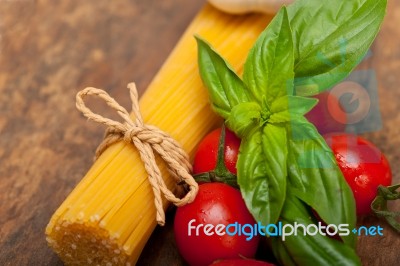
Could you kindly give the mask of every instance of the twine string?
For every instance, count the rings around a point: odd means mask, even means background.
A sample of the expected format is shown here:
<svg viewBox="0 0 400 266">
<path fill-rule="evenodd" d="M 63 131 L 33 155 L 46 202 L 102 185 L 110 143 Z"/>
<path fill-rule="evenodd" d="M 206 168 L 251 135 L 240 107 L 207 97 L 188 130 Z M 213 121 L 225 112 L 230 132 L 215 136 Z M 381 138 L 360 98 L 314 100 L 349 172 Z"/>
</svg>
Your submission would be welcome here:
<svg viewBox="0 0 400 266">
<path fill-rule="evenodd" d="M 93 121 L 107 126 L 106 134 L 103 141 L 97 148 L 95 158 L 97 159 L 108 147 L 117 142 L 123 140 L 134 145 L 138 150 L 148 176 L 154 195 L 154 202 L 156 209 L 156 219 L 159 225 L 165 225 L 165 216 L 161 194 L 162 193 L 167 200 L 173 203 L 177 206 L 181 206 L 193 201 L 198 191 L 198 185 L 190 174 L 191 168 L 188 156 L 179 143 L 166 133 L 154 126 L 145 124 L 141 115 L 139 107 L 138 94 L 136 87 L 134 83 L 130 83 L 128 86 L 132 103 L 132 114 L 134 122 L 126 109 L 120 105 L 108 94 L 104 91 L 93 87 L 89 87 L 79 92 L 76 96 L 76 107 L 84 116 Z M 178 183 L 185 182 L 188 187 L 188 193 L 182 198 L 178 198 L 167 187 L 157 164 L 154 151 L 165 161 L 169 171 Z M 95 96 L 105 101 L 106 104 L 117 112 L 119 116 L 123 119 L 123 123 L 107 118 L 95 113 L 85 105 L 84 98 L 87 96 Z"/>
</svg>

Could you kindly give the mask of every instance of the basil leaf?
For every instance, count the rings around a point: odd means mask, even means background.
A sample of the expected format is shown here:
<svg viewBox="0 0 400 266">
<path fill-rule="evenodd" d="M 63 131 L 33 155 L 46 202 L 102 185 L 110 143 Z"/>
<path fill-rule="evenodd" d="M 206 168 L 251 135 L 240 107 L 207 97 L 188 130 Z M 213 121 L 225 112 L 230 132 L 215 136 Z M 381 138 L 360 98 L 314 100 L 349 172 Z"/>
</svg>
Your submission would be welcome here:
<svg viewBox="0 0 400 266">
<path fill-rule="evenodd" d="M 352 192 L 344 178 L 341 171 L 337 165 L 334 156 L 324 140 L 319 134 L 314 126 L 304 118 L 290 122 L 290 134 L 288 143 L 289 147 L 288 164 L 288 185 L 291 189 L 291 193 L 307 204 L 316 211 L 322 220 L 329 224 L 341 224 L 345 223 L 352 227 L 356 225 L 355 206 Z M 344 242 L 349 245 L 354 247 L 356 239 L 353 234 L 348 236 L 342 236 Z"/>
<path fill-rule="evenodd" d="M 298 115 L 304 115 L 310 111 L 311 111 L 314 106 L 318 103 L 318 99 L 306 97 L 296 96 L 288 96 L 288 101 L 289 99 L 288 105 L 288 109 L 290 113 Z"/>
<path fill-rule="evenodd" d="M 271 245 L 278 260 L 283 263 L 287 261 L 287 257 L 282 257 L 282 255 L 290 256 L 294 262 L 291 264 L 298 265 L 361 265 L 360 259 L 358 257 L 355 250 L 341 242 L 322 235 L 318 233 L 315 235 L 304 235 L 304 232 L 299 225 L 298 230 L 296 235 L 285 236 L 285 241 L 279 237 L 275 237 L 271 239 Z M 282 228 L 286 225 L 291 225 L 300 224 L 306 227 L 315 223 L 310 218 L 310 214 L 303 202 L 298 199 L 289 192 L 281 215 L 282 221 Z M 346 227 L 350 235 L 352 227 Z M 314 232 L 316 230 L 312 228 L 310 231 Z M 287 253 L 282 253 L 283 249 Z"/>
<path fill-rule="evenodd" d="M 302 116 L 308 112 L 317 104 L 318 100 L 314 98 L 303 97 L 297 96 L 290 96 L 284 97 L 284 96 L 277 99 L 272 103 L 271 108 L 271 112 L 272 114 L 269 119 L 269 123 L 279 123 L 288 122 L 292 120 Z"/>
<path fill-rule="evenodd" d="M 288 94 L 292 94 L 294 73 L 293 71 L 294 61 L 292 35 L 289 23 L 287 11 L 285 7 L 283 7 L 262 33 L 249 53 L 244 66 L 243 80 L 252 94 L 254 99 L 261 100 L 265 95 L 269 105 L 277 98 Z"/>
<path fill-rule="evenodd" d="M 256 220 L 260 221 L 264 224 L 276 223 L 278 219 L 286 196 L 287 162 L 287 146 L 286 131 L 285 127 L 268 124 L 262 128 L 260 127 L 254 129 L 248 136 L 242 139 L 237 165 L 238 173 L 238 183 L 240 187 L 242 195 L 250 211 Z"/>
<path fill-rule="evenodd" d="M 228 118 L 231 108 L 240 103 L 249 101 L 249 96 L 244 84 L 240 78 L 236 74 L 232 68 L 207 42 L 196 36 L 198 47 L 198 60 L 200 75 L 204 83 L 208 90 L 214 110 L 224 118 Z"/>
<path fill-rule="evenodd" d="M 226 120 L 226 124 L 229 128 L 235 132 L 238 137 L 242 138 L 248 134 L 254 128 L 258 126 L 260 121 L 261 115 L 261 108 L 259 104 L 254 102 L 248 102 L 244 103 L 241 103 L 233 107 L 229 116 Z"/>
<path fill-rule="evenodd" d="M 293 32 L 293 37 L 295 56 L 295 84 L 297 95 L 314 95 L 329 88 L 346 77 L 364 57 L 377 34 L 384 17 L 387 1 L 383 0 L 334 1 L 308 0 L 298 0 L 287 8 L 291 27 Z"/>
<path fill-rule="evenodd" d="M 281 265 L 288 266 L 298 266 L 294 260 L 288 252 L 284 244 L 284 242 L 274 238 L 270 238 L 269 240 L 272 251 L 275 257 L 279 262 Z"/>
</svg>

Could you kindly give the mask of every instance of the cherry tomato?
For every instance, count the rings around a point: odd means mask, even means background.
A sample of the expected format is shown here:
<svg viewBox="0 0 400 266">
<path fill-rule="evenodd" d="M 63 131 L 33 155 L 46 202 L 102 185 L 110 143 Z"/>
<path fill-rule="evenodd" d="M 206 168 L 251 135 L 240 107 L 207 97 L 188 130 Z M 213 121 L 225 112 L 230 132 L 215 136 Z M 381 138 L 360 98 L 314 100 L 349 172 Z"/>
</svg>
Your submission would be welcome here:
<svg viewBox="0 0 400 266">
<path fill-rule="evenodd" d="M 345 178 L 353 192 L 356 204 L 357 215 L 365 215 L 371 213 L 371 208 L 370 206 L 377 194 L 377 189 L 379 185 L 388 186 L 392 183 L 392 175 L 389 163 L 383 153 L 372 143 L 359 136 L 347 134 L 329 134 L 324 136 L 327 143 L 332 149 L 337 162 Z"/>
<path fill-rule="evenodd" d="M 216 261 L 209 266 L 275 266 L 275 265 L 264 261 L 249 259 L 228 259 L 226 260 L 220 260 Z"/>
<path fill-rule="evenodd" d="M 254 234 L 250 234 L 249 228 L 243 231 L 239 228 L 236 232 L 241 232 L 246 231 L 246 234 L 233 234 L 235 227 L 231 227 L 229 235 L 226 232 L 227 226 L 231 224 L 242 225 L 249 224 L 254 226 L 255 220 L 247 209 L 241 195 L 240 191 L 226 184 L 215 182 L 213 183 L 206 183 L 199 186 L 199 191 L 194 201 L 177 209 L 174 224 L 174 232 L 177 246 L 180 253 L 185 260 L 191 265 L 209 265 L 214 261 L 220 259 L 240 258 L 241 256 L 250 258 L 254 256 L 256 252 L 259 240 L 259 236 Z"/>
<path fill-rule="evenodd" d="M 319 100 L 316 106 L 308 113 L 305 116 L 309 121 L 315 125 L 320 134 L 324 134 L 336 132 L 343 132 L 345 129 L 347 120 L 346 113 L 342 110 L 343 108 L 340 103 L 336 96 L 329 92 L 328 90 L 312 97 Z"/>
<path fill-rule="evenodd" d="M 221 128 L 218 128 L 207 135 L 200 143 L 197 149 L 194 160 L 193 167 L 193 173 L 196 174 L 207 172 L 214 170 L 216 166 L 218 150 L 219 139 L 221 134 Z M 236 164 L 240 145 L 240 140 L 233 132 L 226 128 L 225 131 L 225 140 L 224 157 L 225 165 L 230 172 L 234 174 L 237 174 Z"/>
</svg>

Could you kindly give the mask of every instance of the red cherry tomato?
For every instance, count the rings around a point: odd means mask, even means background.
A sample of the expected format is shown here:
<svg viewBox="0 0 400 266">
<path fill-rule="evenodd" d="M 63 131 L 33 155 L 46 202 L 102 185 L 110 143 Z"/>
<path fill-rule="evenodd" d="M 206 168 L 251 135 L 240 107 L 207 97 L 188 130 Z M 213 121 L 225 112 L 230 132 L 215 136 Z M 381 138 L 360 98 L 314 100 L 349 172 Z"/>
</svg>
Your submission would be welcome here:
<svg viewBox="0 0 400 266">
<path fill-rule="evenodd" d="M 372 211 L 370 206 L 377 194 L 377 189 L 379 185 L 387 186 L 391 185 L 392 179 L 392 175 L 389 163 L 384 155 L 375 145 L 361 137 L 348 134 L 330 134 L 325 136 L 325 139 L 327 143 L 332 149 L 337 162 L 345 178 L 353 192 L 356 204 L 357 215 L 363 215 L 368 214 Z"/>
<path fill-rule="evenodd" d="M 177 246 L 180 253 L 185 260 L 191 265 L 209 265 L 214 261 L 220 259 L 240 258 L 242 256 L 250 258 L 254 256 L 259 242 L 259 236 L 252 236 L 241 234 L 230 235 L 226 233 L 226 225 L 233 224 L 243 225 L 247 224 L 254 225 L 255 221 L 247 209 L 240 193 L 240 191 L 226 184 L 214 182 L 216 183 L 207 183 L 200 185 L 198 194 L 193 202 L 184 206 L 178 208 L 175 216 L 174 227 L 174 232 Z M 233 228 L 229 232 L 234 232 Z"/>
<path fill-rule="evenodd" d="M 328 91 L 326 91 L 314 96 L 313 97 L 319 100 L 318 104 L 308 113 L 305 116 L 309 121 L 315 125 L 320 134 L 325 134 L 335 132 L 343 132 L 346 127 L 346 119 L 347 121 L 346 112 L 342 111 L 342 107 L 337 97 Z"/>
<path fill-rule="evenodd" d="M 250 259 L 230 259 L 226 260 L 220 260 L 216 261 L 209 266 L 274 266 L 276 265 L 263 261 L 256 260 Z"/>
<path fill-rule="evenodd" d="M 197 149 L 193 165 L 193 173 L 196 174 L 207 172 L 214 170 L 216 166 L 218 150 L 219 139 L 221 134 L 221 128 L 218 128 L 207 135 L 200 143 Z M 225 131 L 225 142 L 224 157 L 225 165 L 230 172 L 234 174 L 237 174 L 236 164 L 240 145 L 240 140 L 233 132 L 226 128 Z"/>
</svg>

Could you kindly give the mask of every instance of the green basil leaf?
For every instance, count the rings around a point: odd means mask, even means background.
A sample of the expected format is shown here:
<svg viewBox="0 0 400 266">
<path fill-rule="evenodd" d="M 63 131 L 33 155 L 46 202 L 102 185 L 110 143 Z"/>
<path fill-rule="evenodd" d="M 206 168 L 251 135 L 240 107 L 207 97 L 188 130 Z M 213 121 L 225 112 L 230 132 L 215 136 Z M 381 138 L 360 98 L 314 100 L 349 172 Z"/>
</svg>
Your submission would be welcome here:
<svg viewBox="0 0 400 266">
<path fill-rule="evenodd" d="M 294 261 L 295 265 L 341 265 L 345 266 L 350 265 L 361 265 L 360 260 L 355 251 L 355 250 L 341 242 L 318 233 L 315 235 L 304 235 L 304 230 L 300 227 L 298 227 L 297 235 L 286 236 L 284 241 L 279 237 L 275 237 L 271 239 L 271 245 L 278 260 L 282 262 L 282 263 L 287 261 L 287 257 L 280 257 L 283 255 L 289 255 Z M 300 224 L 306 227 L 315 223 L 310 218 L 310 214 L 303 202 L 298 199 L 289 192 L 281 215 L 282 221 L 282 228 L 290 225 L 294 226 Z M 350 235 L 352 227 L 346 227 Z M 282 254 L 282 250 L 286 251 L 286 254 Z M 314 228 L 309 231 L 314 232 Z"/>
<path fill-rule="evenodd" d="M 310 111 L 311 111 L 314 106 L 318 103 L 318 99 L 308 97 L 294 96 L 288 96 L 288 101 L 289 99 L 288 105 L 288 109 L 290 113 L 298 115 L 304 115 Z"/>
<path fill-rule="evenodd" d="M 197 36 L 196 37 L 198 48 L 198 60 L 200 75 L 204 83 L 208 90 L 214 110 L 224 118 L 228 117 L 231 110 L 237 104 L 249 101 L 249 96 L 244 84 L 240 78 L 236 74 L 230 65 L 204 40 Z"/>
<path fill-rule="evenodd" d="M 261 108 L 259 104 L 254 102 L 247 102 L 245 103 L 241 103 L 233 107 L 229 116 L 226 120 L 227 127 L 234 131 L 240 138 L 242 138 L 249 134 L 252 129 L 258 126 L 260 122 L 261 112 Z"/>
<path fill-rule="evenodd" d="M 318 100 L 314 98 L 303 97 L 297 96 L 283 96 L 273 101 L 271 107 L 271 112 L 272 114 L 269 119 L 269 123 L 281 123 L 288 122 L 302 116 L 308 112 L 317 104 Z"/>
<path fill-rule="evenodd" d="M 327 145 L 324 139 L 320 136 L 315 127 L 304 118 L 292 121 L 289 125 L 289 133 L 288 177 L 288 185 L 291 189 L 291 193 L 295 195 L 316 211 L 323 221 L 329 224 L 349 224 L 351 228 L 356 225 L 355 206 L 352 192 L 344 178 L 336 162 L 331 150 Z M 354 247 L 356 238 L 352 235 L 342 237 L 345 243 Z"/>
<path fill-rule="evenodd" d="M 345 78 L 364 57 L 377 34 L 384 17 L 387 4 L 386 0 L 329 1 L 313 0 L 299 0 L 287 7 L 291 28 L 292 27 L 295 56 L 295 86 L 297 95 L 314 95 L 331 87 L 336 83 Z"/>
<path fill-rule="evenodd" d="M 280 265 L 289 266 L 298 266 L 288 251 L 284 244 L 284 242 L 274 237 L 270 237 L 272 238 L 267 238 L 273 253 L 276 259 L 279 261 Z"/>
<path fill-rule="evenodd" d="M 251 133 L 242 139 L 237 165 L 238 173 L 238 183 L 240 187 L 242 195 L 250 211 L 256 220 L 265 224 L 276 223 L 278 219 L 286 196 L 287 162 L 287 146 L 286 131 L 285 127 L 268 124 L 266 126 L 253 129 Z"/>
<path fill-rule="evenodd" d="M 287 12 L 285 7 L 283 7 L 262 33 L 249 53 L 244 66 L 243 80 L 252 94 L 254 99 L 261 100 L 265 95 L 269 105 L 277 98 L 288 94 L 292 94 L 294 73 L 293 69 L 294 65 L 294 61 L 292 35 L 289 23 Z"/>
</svg>

